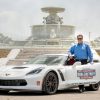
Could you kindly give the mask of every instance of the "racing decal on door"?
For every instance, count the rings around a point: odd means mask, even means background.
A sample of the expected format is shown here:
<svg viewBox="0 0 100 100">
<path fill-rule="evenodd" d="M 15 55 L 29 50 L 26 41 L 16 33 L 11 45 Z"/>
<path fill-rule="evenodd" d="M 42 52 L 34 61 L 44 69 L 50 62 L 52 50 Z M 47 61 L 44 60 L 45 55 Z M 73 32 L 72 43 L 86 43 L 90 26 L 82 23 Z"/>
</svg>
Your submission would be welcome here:
<svg viewBox="0 0 100 100">
<path fill-rule="evenodd" d="M 95 77 L 96 75 L 96 70 L 95 69 L 91 69 L 87 68 L 88 69 L 77 70 L 77 77 L 79 77 L 81 79 L 92 79 L 94 75 Z"/>
</svg>

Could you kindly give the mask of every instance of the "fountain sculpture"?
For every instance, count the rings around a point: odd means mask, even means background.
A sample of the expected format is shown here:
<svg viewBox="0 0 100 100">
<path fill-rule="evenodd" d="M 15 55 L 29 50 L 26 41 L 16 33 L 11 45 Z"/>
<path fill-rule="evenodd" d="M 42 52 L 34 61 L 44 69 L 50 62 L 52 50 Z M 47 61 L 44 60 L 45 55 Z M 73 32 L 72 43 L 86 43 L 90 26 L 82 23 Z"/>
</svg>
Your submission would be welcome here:
<svg viewBox="0 0 100 100">
<path fill-rule="evenodd" d="M 57 13 L 60 13 L 65 11 L 65 10 L 64 8 L 54 7 L 43 7 L 45 8 L 41 8 L 42 12 L 48 13 L 50 14 L 46 17 L 43 17 L 43 25 L 33 25 L 32 28 L 32 35 L 30 40 L 32 41 L 32 44 L 42 45 L 40 44 L 44 45 L 47 44 L 45 45 L 49 45 L 49 43 L 51 44 L 55 44 L 54 40 L 55 41 L 57 40 L 57 42 L 59 38 L 59 40 L 63 40 L 67 38 L 74 33 L 74 31 L 75 27 L 70 25 L 63 25 L 62 17 L 59 17 Z M 59 43 L 56 42 L 58 45 Z"/>
</svg>

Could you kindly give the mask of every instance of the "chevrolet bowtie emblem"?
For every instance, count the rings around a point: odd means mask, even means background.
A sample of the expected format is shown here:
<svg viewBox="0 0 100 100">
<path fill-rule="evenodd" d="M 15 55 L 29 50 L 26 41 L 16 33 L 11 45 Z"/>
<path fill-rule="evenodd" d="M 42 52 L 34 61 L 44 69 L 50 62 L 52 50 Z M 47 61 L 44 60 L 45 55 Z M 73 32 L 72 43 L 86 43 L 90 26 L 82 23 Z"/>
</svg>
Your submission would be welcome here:
<svg viewBox="0 0 100 100">
<path fill-rule="evenodd" d="M 7 76 L 11 74 L 6 74 L 8 73 L 4 74 Z"/>
</svg>

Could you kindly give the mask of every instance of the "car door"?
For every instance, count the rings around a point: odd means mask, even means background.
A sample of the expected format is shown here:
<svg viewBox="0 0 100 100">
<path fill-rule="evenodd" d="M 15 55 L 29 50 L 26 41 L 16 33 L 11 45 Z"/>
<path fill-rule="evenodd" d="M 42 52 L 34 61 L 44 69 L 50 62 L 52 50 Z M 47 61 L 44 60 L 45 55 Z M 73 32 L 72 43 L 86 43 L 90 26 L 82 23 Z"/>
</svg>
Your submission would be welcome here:
<svg viewBox="0 0 100 100">
<path fill-rule="evenodd" d="M 65 67 L 65 71 L 66 75 L 65 76 L 66 84 L 75 84 L 86 83 L 92 81 L 96 75 L 96 69 L 92 68 L 91 69 L 91 64 L 82 65 L 78 62 L 74 62 L 76 63 L 72 65 L 68 65 Z"/>
</svg>

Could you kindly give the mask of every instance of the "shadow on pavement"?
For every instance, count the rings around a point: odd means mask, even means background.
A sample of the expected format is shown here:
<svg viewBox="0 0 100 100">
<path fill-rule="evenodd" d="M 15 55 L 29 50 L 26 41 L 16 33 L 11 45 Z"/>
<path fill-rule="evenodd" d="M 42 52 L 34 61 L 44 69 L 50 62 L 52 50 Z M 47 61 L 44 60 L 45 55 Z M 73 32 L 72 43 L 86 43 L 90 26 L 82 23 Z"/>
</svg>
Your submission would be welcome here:
<svg viewBox="0 0 100 100">
<path fill-rule="evenodd" d="M 0 95 L 11 96 L 51 96 L 46 94 L 45 94 L 41 92 L 22 92 L 12 91 L 8 93 L 3 94 L 5 93 L 0 93 Z M 65 90 L 61 90 L 57 91 L 58 92 L 52 95 L 65 94 L 80 94 L 79 89 L 67 89 Z M 86 93 L 88 91 L 83 92 Z"/>
</svg>

